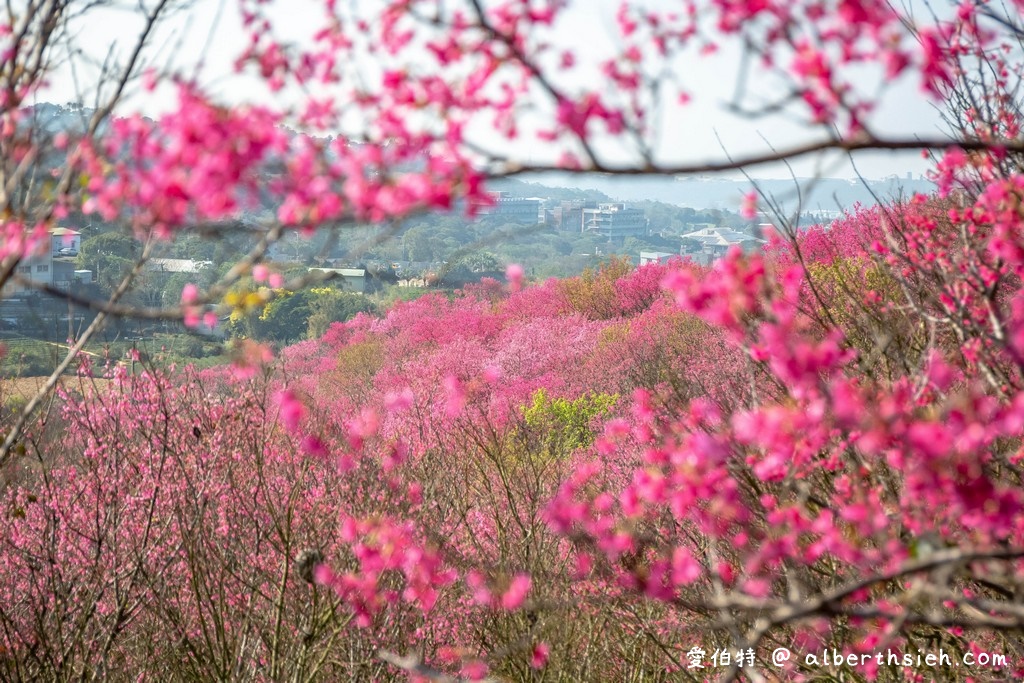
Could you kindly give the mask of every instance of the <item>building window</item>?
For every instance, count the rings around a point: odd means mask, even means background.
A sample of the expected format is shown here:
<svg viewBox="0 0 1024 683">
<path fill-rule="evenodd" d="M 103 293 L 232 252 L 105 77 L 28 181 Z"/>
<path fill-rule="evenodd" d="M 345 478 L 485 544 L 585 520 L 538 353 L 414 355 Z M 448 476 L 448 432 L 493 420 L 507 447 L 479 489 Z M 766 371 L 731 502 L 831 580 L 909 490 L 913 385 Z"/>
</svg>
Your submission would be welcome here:
<svg viewBox="0 0 1024 683">
<path fill-rule="evenodd" d="M 48 272 L 49 270 L 49 265 L 47 264 L 41 264 L 36 266 L 36 272 L 39 273 L 44 272 Z"/>
<path fill-rule="evenodd" d="M 18 272 L 25 273 L 30 273 L 31 271 L 31 266 L 19 266 L 18 268 Z"/>
</svg>

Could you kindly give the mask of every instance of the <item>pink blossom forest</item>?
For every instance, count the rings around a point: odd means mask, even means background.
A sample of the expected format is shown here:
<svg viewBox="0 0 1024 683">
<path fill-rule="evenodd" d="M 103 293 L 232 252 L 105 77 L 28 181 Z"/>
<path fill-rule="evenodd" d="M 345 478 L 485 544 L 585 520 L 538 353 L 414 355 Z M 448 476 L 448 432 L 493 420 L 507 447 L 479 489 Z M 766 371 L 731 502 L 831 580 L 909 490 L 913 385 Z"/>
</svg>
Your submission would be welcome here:
<svg viewBox="0 0 1024 683">
<path fill-rule="evenodd" d="M 201 4 L 178 0 L 21 0 L 0 8 L 0 281 L 9 292 L 37 290 L 90 313 L 31 392 L 0 412 L 0 681 L 1008 681 L 1024 676 L 1024 119 L 1024 4 L 1019 0 L 895 4 L 878 0 L 659 0 L 585 3 L 580 0 L 225 0 L 221 8 L 239 21 L 227 79 L 205 78 L 203 64 L 167 58 L 168 27 Z M 935 189 L 852 208 L 836 219 L 804 227 L 751 184 L 740 210 L 773 218 L 762 246 L 703 263 L 684 257 L 641 266 L 610 258 L 574 277 L 539 279 L 515 262 L 499 277 L 357 313 L 295 344 L 239 340 L 230 363 L 200 366 L 89 352 L 105 328 L 127 318 L 179 325 L 199 338 L 240 315 L 260 315 L 317 279 L 283 272 L 269 255 L 277 242 L 371 228 L 384 243 L 411 217 L 442 212 L 470 220 L 494 201 L 489 183 L 533 172 L 680 177 L 882 153 L 927 164 Z M 55 227 L 101 223 L 116 227 L 133 250 L 105 292 L 40 284 L 22 270 L 48 246 Z M 170 300 L 143 297 L 146 262 L 169 243 L 223 241 L 244 229 L 250 248 L 230 253 L 214 280 L 183 274 Z M 799 134 L 748 152 L 662 143 L 720 106 L 749 121 L 787 119 Z M 76 64 L 81 126 L 53 133 L 32 116 Z M 880 114 L 908 92 L 937 111 L 937 125 L 892 130 Z M 88 62 L 77 46 L 117 15 L 132 19 L 106 57 Z M 729 85 L 725 103 L 692 73 L 710 63 Z M 588 49 L 580 33 L 590 20 L 612 34 L 608 49 Z M 259 222 L 237 222 L 254 205 L 274 207 Z"/>
</svg>

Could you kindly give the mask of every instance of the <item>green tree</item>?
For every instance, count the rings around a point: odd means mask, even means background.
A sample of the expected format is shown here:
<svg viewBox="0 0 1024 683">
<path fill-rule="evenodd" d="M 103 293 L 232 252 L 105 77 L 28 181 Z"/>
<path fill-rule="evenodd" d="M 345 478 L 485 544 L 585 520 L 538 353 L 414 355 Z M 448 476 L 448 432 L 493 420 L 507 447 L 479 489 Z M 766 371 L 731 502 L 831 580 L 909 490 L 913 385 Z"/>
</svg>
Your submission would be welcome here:
<svg viewBox="0 0 1024 683">
<path fill-rule="evenodd" d="M 402 242 L 405 252 L 406 258 L 411 261 L 430 261 L 434 259 L 436 254 L 436 236 L 431 228 L 424 225 L 417 225 L 407 230 L 402 237 Z"/>
<path fill-rule="evenodd" d="M 452 264 L 452 271 L 458 268 L 463 268 L 470 273 L 478 273 L 498 271 L 503 269 L 501 262 L 493 253 L 484 251 L 472 252 L 465 254 Z"/>
<path fill-rule="evenodd" d="M 190 259 L 200 261 L 212 261 L 217 256 L 218 242 L 198 235 L 186 235 L 174 242 L 169 250 L 168 257 Z"/>
<path fill-rule="evenodd" d="M 307 323 L 310 313 L 308 300 L 309 294 L 305 291 L 290 292 L 286 290 L 275 290 L 268 304 L 264 296 L 265 292 L 252 289 L 252 283 L 245 283 L 228 294 L 224 301 L 233 309 L 227 328 L 231 336 L 286 343 L 302 339 L 305 335 Z"/>
<path fill-rule="evenodd" d="M 552 398 L 543 387 L 535 391 L 528 406 L 523 407 L 523 417 L 526 428 L 536 442 L 533 452 L 545 458 L 565 458 L 577 449 L 588 447 L 594 440 L 593 424 L 595 419 L 608 415 L 620 397 L 616 394 L 588 394 L 572 400 L 565 398 Z"/>
<path fill-rule="evenodd" d="M 139 244 L 132 238 L 119 232 L 107 232 L 82 241 L 76 264 L 79 269 L 92 269 L 96 276 L 96 282 L 102 290 L 109 291 L 117 286 L 134 263 L 139 251 Z"/>
<path fill-rule="evenodd" d="M 258 317 L 254 330 L 258 338 L 286 343 L 300 340 L 305 336 L 311 311 L 309 303 L 310 293 L 306 290 L 295 292 L 278 292 L 274 299 L 266 306 Z"/>
<path fill-rule="evenodd" d="M 364 295 L 340 290 L 332 287 L 308 289 L 307 305 L 310 312 L 307 322 L 307 337 L 312 338 L 317 338 L 323 335 L 332 323 L 346 321 L 361 312 L 373 312 L 377 309 L 372 302 Z"/>
</svg>

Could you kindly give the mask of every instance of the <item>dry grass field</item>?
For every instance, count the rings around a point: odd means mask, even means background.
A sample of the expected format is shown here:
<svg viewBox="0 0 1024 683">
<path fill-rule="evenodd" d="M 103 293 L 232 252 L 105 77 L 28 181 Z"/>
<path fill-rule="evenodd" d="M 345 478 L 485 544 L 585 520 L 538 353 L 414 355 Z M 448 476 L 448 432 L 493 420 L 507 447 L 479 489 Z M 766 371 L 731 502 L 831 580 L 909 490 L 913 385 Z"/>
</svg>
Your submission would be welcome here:
<svg viewBox="0 0 1024 683">
<path fill-rule="evenodd" d="M 27 400 L 36 394 L 46 383 L 49 378 L 48 376 L 36 376 L 32 377 L 0 378 L 0 400 L 5 402 L 11 399 L 18 399 Z M 111 380 L 100 378 L 83 378 L 75 376 L 62 376 L 59 381 L 60 385 L 68 389 L 83 388 L 87 385 L 91 384 L 102 388 Z"/>
</svg>

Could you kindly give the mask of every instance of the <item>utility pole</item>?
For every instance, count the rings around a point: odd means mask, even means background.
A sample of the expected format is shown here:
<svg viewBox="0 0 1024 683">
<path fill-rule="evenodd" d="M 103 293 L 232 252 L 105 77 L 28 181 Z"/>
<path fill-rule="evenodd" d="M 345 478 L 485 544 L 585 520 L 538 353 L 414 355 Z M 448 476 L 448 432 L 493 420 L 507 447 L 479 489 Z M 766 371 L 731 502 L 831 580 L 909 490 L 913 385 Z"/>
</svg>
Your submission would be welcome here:
<svg viewBox="0 0 1024 683">
<path fill-rule="evenodd" d="M 70 298 L 68 298 L 68 311 L 67 322 L 68 328 L 67 339 L 69 344 L 73 343 L 72 340 L 74 335 L 73 316 L 73 306 Z"/>
</svg>

